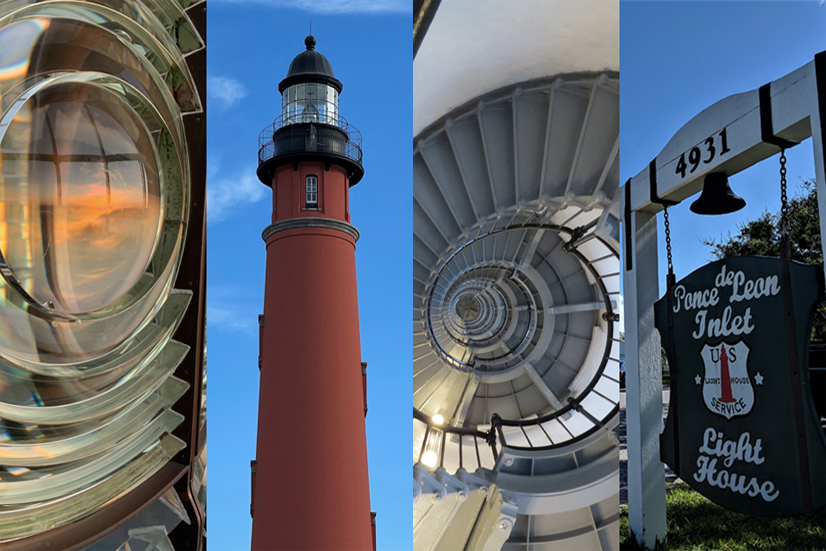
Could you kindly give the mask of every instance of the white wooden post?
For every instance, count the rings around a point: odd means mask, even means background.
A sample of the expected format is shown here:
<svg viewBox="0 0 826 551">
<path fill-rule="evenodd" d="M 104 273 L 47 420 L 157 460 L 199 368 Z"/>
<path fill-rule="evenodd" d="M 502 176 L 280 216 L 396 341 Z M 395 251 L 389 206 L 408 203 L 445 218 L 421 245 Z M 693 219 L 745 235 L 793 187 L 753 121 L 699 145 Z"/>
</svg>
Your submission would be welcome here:
<svg viewBox="0 0 826 551">
<path fill-rule="evenodd" d="M 626 421 L 628 456 L 627 466 L 629 525 L 639 544 L 653 550 L 657 540 L 664 541 L 666 537 L 666 520 L 664 466 L 660 459 L 659 437 L 663 427 L 662 412 L 662 381 L 660 337 L 654 326 L 654 302 L 659 299 L 657 247 L 657 215 L 642 211 L 632 212 L 625 224 L 632 224 L 631 251 L 623 250 L 623 260 L 629 253 L 632 258 L 632 269 L 624 272 L 624 281 L 626 357 Z"/>
<path fill-rule="evenodd" d="M 820 226 L 821 240 L 822 246 L 826 244 L 826 194 L 826 149 L 824 145 L 824 139 L 826 139 L 826 128 L 822 127 L 821 121 L 826 120 L 826 116 L 819 112 L 818 102 L 814 102 L 813 114 L 810 118 L 812 136 L 816 185 Z M 822 89 L 819 92 L 815 84 L 815 93 L 818 98 L 817 94 L 826 90 L 826 82 L 821 82 Z M 826 274 L 826 263 L 824 263 L 824 270 Z"/>
</svg>

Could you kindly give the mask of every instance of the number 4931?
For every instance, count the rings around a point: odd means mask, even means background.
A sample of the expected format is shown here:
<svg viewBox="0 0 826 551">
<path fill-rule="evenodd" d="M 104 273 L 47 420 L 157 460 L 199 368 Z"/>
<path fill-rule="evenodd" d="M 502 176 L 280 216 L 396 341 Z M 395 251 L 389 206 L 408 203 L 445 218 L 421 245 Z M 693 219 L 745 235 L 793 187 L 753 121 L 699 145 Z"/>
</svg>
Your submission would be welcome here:
<svg viewBox="0 0 826 551">
<path fill-rule="evenodd" d="M 706 139 L 703 143 L 705 150 L 705 158 L 700 146 L 695 146 L 687 153 L 688 157 L 688 163 L 686 163 L 686 153 L 681 154 L 680 158 L 677 164 L 675 173 L 679 174 L 681 178 L 685 178 L 687 169 L 690 174 L 695 172 L 701 161 L 705 164 L 709 163 L 715 158 L 717 151 L 715 144 L 716 138 L 720 137 L 720 157 L 731 151 L 727 144 L 726 127 L 721 132 Z M 691 165 L 690 170 L 688 164 Z"/>
</svg>

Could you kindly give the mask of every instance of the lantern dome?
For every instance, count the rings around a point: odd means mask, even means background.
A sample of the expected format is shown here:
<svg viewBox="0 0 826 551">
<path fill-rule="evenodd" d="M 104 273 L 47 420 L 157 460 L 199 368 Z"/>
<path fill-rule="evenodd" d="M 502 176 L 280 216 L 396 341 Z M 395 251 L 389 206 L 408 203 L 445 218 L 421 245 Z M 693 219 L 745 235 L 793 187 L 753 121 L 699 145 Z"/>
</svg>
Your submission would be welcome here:
<svg viewBox="0 0 826 551">
<path fill-rule="evenodd" d="M 291 63 L 286 77 L 279 84 L 279 92 L 283 93 L 286 88 L 295 84 L 312 82 L 332 85 L 339 94 L 343 87 L 342 83 L 335 78 L 332 66 L 327 58 L 315 49 L 317 42 L 315 36 L 309 35 L 305 39 L 306 50 L 297 55 Z"/>
</svg>

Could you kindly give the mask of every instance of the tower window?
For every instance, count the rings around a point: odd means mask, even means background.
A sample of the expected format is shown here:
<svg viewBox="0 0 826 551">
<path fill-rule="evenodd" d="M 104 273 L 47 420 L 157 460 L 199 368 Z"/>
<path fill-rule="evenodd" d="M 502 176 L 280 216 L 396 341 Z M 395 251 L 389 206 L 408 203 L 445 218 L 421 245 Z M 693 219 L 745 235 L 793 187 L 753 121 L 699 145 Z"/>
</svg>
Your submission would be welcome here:
<svg viewBox="0 0 826 551">
<path fill-rule="evenodd" d="M 318 182 L 316 176 L 306 176 L 306 197 L 305 201 L 307 209 L 318 209 Z"/>
</svg>

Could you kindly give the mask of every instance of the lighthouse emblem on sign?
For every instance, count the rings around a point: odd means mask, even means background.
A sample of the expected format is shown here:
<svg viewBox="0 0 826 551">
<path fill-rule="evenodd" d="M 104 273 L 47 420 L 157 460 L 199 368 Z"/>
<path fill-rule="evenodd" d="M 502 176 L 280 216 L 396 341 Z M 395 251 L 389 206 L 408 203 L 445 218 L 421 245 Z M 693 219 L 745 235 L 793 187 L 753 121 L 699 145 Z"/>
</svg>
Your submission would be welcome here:
<svg viewBox="0 0 826 551">
<path fill-rule="evenodd" d="M 706 344 L 700 354 L 703 360 L 705 369 L 705 375 L 702 380 L 702 391 L 705 404 L 710 411 L 730 419 L 735 416 L 745 415 L 750 412 L 754 403 L 754 392 L 747 368 L 747 362 L 749 354 L 749 348 L 744 342 L 739 341 L 733 344 L 723 343 L 713 347 Z"/>
</svg>

